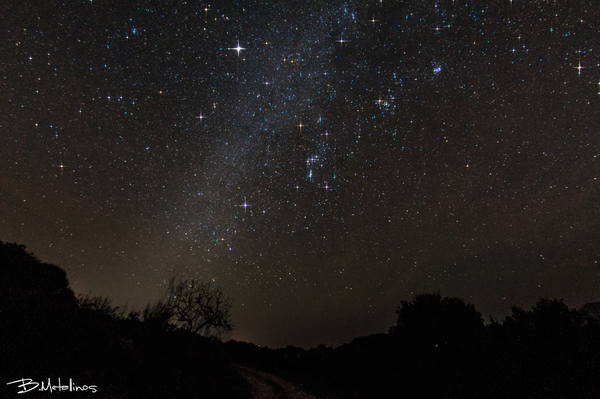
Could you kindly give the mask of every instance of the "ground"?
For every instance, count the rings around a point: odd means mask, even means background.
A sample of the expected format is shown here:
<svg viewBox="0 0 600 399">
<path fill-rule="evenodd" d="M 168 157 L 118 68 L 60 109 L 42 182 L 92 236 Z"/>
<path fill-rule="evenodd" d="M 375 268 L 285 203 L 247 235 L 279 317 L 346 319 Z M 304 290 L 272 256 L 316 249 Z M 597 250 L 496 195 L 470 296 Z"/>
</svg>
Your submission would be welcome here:
<svg viewBox="0 0 600 399">
<path fill-rule="evenodd" d="M 237 366 L 241 374 L 251 385 L 253 398 L 258 399 L 317 399 L 313 396 L 303 391 L 291 383 L 273 375 L 247 367 Z"/>
</svg>

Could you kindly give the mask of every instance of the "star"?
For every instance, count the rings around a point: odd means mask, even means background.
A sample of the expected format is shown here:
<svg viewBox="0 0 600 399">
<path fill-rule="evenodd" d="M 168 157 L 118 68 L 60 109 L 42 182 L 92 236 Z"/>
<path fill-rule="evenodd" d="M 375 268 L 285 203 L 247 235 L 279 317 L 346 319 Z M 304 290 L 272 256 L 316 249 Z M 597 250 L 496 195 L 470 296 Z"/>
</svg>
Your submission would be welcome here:
<svg viewBox="0 0 600 399">
<path fill-rule="evenodd" d="M 587 67 L 582 67 L 581 65 L 581 61 L 579 61 L 579 65 L 576 67 L 574 67 L 574 69 L 578 69 L 578 75 L 582 74 L 581 73 L 581 69 L 585 69 Z"/>
<path fill-rule="evenodd" d="M 61 176 L 65 167 L 65 166 L 61 161 L 61 164 L 59 165 L 54 166 L 57 167 L 61 169 Z"/>
<path fill-rule="evenodd" d="M 246 196 L 244 199 L 244 204 L 238 205 L 242 207 L 243 207 L 246 212 L 246 208 L 248 207 L 251 207 L 251 205 L 248 205 L 246 201 Z"/>
<path fill-rule="evenodd" d="M 342 44 L 348 42 L 348 41 L 343 39 L 341 34 L 340 36 L 340 40 L 335 41 L 338 42 L 339 42 L 341 47 L 344 45 Z"/>
<path fill-rule="evenodd" d="M 497 10 L 457 1 L 422 2 L 432 7 L 406 7 L 399 1 L 323 3 L 321 7 L 270 7 L 222 2 L 213 10 L 208 2 L 141 5 L 133 15 L 127 7 L 88 1 L 90 7 L 61 10 L 63 19 L 110 29 L 78 29 L 69 41 L 48 32 L 56 21 L 50 8 L 33 25 L 16 17 L 11 22 L 10 54 L 1 61 L 13 72 L 5 79 L 2 128 L 7 131 L 0 153 L 8 166 L 0 185 L 20 188 L 4 213 L 12 229 L 27 221 L 17 232 L 36 251 L 55 259 L 72 252 L 69 262 L 90 262 L 82 277 L 88 289 L 104 290 L 138 303 L 155 300 L 154 282 L 162 282 L 170 273 L 224 281 L 223 291 L 252 301 L 232 339 L 258 340 L 258 344 L 315 346 L 324 338 L 329 345 L 343 344 L 314 333 L 282 333 L 262 307 L 273 301 L 273 312 L 283 312 L 288 301 L 324 300 L 310 309 L 292 307 L 299 319 L 316 318 L 314 322 L 349 340 L 366 318 L 352 319 L 350 330 L 335 331 L 337 323 L 322 311 L 340 311 L 340 320 L 373 302 L 370 318 L 395 294 L 369 284 L 365 276 L 379 282 L 395 267 L 394 287 L 405 298 L 414 290 L 438 289 L 448 277 L 467 287 L 460 292 L 478 291 L 472 300 L 502 313 L 508 309 L 493 308 L 503 297 L 529 306 L 533 289 L 511 290 L 526 273 L 533 288 L 554 281 L 546 274 L 530 274 L 549 247 L 573 244 L 573 248 L 554 253 L 552 262 L 600 263 L 593 249 L 594 225 L 584 217 L 593 201 L 581 201 L 599 180 L 590 170 L 600 158 L 593 134 L 595 105 L 600 104 L 600 63 L 592 10 L 565 2 L 536 2 L 536 13 L 527 13 L 517 0 L 501 0 Z M 145 286 L 131 297 L 110 279 L 88 278 L 101 272 L 101 255 Z M 577 290 L 577 303 L 588 301 L 589 286 L 564 287 L 559 270 L 549 296 Z M 514 274 L 493 291 L 498 274 L 479 279 L 476 271 L 481 265 L 501 273 L 508 266 Z M 364 283 L 355 305 L 339 306 L 344 287 Z M 570 162 L 564 148 L 568 138 L 577 149 L 578 162 Z M 426 251 L 439 246 L 449 253 L 440 263 Z M 545 229 L 548 221 L 538 215 L 547 212 L 557 216 L 556 229 Z M 463 18 L 473 21 L 469 34 L 460 34 Z M 568 212 L 571 203 L 582 203 L 582 212 Z M 87 243 L 84 231 L 94 231 L 94 246 Z M 113 14 L 122 14 L 122 23 L 112 27 Z M 490 282 L 489 295 L 476 287 Z M 326 283 L 331 297 L 318 296 Z M 246 322 L 258 315 L 257 329 Z M 118 228 L 124 214 L 129 228 Z M 576 259 L 560 259 L 561 254 L 575 254 Z M 270 284 L 284 275 L 285 285 Z M 497 260 L 511 265 L 493 269 Z M 381 265 L 366 272 L 363 264 Z M 457 269 L 455 259 L 469 259 Z M 533 84 L 523 77 L 540 75 Z M 345 267 L 343 280 L 334 278 Z"/>
<path fill-rule="evenodd" d="M 239 42 L 239 41 L 238 39 L 238 44 L 236 48 L 229 48 L 229 50 L 233 50 L 237 51 L 238 55 L 239 58 L 239 55 L 240 51 L 245 50 L 245 48 L 241 48 Z"/>
</svg>

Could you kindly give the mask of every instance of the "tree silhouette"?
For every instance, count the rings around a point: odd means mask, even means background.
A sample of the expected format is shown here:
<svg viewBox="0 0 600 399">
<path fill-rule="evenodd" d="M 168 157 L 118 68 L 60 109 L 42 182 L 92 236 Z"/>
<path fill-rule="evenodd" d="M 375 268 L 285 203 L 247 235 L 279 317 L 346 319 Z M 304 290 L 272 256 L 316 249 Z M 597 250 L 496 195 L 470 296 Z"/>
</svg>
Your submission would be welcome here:
<svg viewBox="0 0 600 399">
<path fill-rule="evenodd" d="M 504 382 L 503 388 L 514 389 L 508 396 L 519 394 L 522 397 L 562 398 L 567 397 L 598 397 L 597 366 L 598 339 L 595 319 L 565 305 L 562 300 L 541 298 L 529 311 L 513 305 L 511 315 L 507 316 L 502 326 L 496 326 L 498 346 L 495 351 L 499 366 L 499 379 Z"/>
<path fill-rule="evenodd" d="M 203 309 L 207 319 L 205 323 L 218 323 L 230 328 L 229 313 L 231 302 L 222 294 L 211 289 L 210 285 L 172 281 L 168 295 L 164 302 L 142 313 L 135 311 L 127 312 L 125 307 L 114 307 L 108 297 L 89 295 L 75 296 L 69 285 L 65 271 L 59 267 L 41 262 L 22 245 L 0 242 L 0 343 L 0 375 L 5 378 L 5 384 L 23 378 L 31 378 L 35 381 L 55 381 L 66 376 L 74 382 L 97 386 L 100 397 L 136 398 L 141 397 L 181 398 L 199 396 L 210 398 L 229 398 L 250 399 L 250 390 L 243 378 L 236 373 L 223 353 L 220 343 L 175 327 L 167 321 L 176 316 L 178 308 L 183 319 L 187 308 L 171 298 L 176 295 Z M 16 393 L 21 389 L 14 384 L 6 387 Z M 34 390 L 29 394 L 34 397 L 44 396 Z M 197 319 L 196 331 L 203 331 Z M 196 286 L 202 286 L 205 290 L 197 290 Z M 91 397 L 83 392 L 81 397 Z M 220 319 L 212 314 L 221 314 Z"/>
<path fill-rule="evenodd" d="M 516 306 L 512 306 L 512 314 L 508 316 L 504 322 L 504 328 L 509 334 L 513 335 L 515 339 L 526 339 L 526 337 L 536 337 L 532 340 L 537 345 L 542 345 L 546 346 L 550 345 L 559 347 L 566 342 L 575 339 L 586 320 L 585 314 L 575 309 L 572 309 L 565 305 L 562 300 L 541 298 L 531 310 L 524 310 Z"/>
<path fill-rule="evenodd" d="M 480 376 L 483 356 L 481 343 L 484 325 L 481 315 L 474 306 L 457 297 L 442 297 L 440 292 L 416 295 L 413 301 L 402 301 L 396 312 L 398 316 L 396 325 L 389 330 L 396 356 L 396 387 L 413 397 L 476 397 L 480 394 L 478 384 L 474 383 Z"/>
<path fill-rule="evenodd" d="M 453 297 L 442 297 L 440 292 L 417 294 L 412 302 L 402 300 L 396 311 L 397 317 L 397 324 L 390 329 L 390 335 L 407 339 L 418 346 L 424 348 L 450 348 L 463 349 L 471 347 L 483 328 L 484 324 L 481 315 L 472 304 L 466 304 L 461 298 Z"/>
<path fill-rule="evenodd" d="M 219 338 L 224 334 L 233 330 L 233 324 L 231 318 L 232 300 L 218 287 L 213 287 L 211 283 L 193 279 L 177 281 L 173 276 L 168 284 L 165 297 L 152 307 L 148 307 L 144 312 L 144 319 L 172 322 L 181 329 L 210 338 Z"/>
</svg>

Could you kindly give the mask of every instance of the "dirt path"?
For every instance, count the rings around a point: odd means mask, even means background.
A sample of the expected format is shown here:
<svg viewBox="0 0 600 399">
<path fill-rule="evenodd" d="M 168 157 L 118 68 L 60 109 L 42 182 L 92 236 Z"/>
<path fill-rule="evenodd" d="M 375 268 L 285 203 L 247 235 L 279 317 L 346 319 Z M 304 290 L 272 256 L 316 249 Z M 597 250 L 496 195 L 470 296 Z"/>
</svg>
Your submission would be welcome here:
<svg viewBox="0 0 600 399">
<path fill-rule="evenodd" d="M 245 367 L 237 366 L 240 373 L 252 386 L 252 394 L 254 399 L 316 399 L 315 397 L 301 390 L 291 383 L 271 374 Z"/>
</svg>

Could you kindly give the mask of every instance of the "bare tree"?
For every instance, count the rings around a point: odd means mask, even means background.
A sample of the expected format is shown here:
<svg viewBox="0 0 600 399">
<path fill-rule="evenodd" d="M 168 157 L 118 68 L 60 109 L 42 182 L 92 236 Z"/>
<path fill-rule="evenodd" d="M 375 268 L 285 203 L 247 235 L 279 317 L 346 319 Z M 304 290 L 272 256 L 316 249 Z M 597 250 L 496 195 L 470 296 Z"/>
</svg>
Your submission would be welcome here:
<svg viewBox="0 0 600 399">
<path fill-rule="evenodd" d="M 211 283 L 193 279 L 177 281 L 176 277 L 172 277 L 168 285 L 165 297 L 155 306 L 162 309 L 168 309 L 171 316 L 170 321 L 183 329 L 206 337 L 219 338 L 224 334 L 233 330 L 233 325 L 231 319 L 231 312 L 233 301 L 218 287 L 213 287 Z"/>
</svg>

